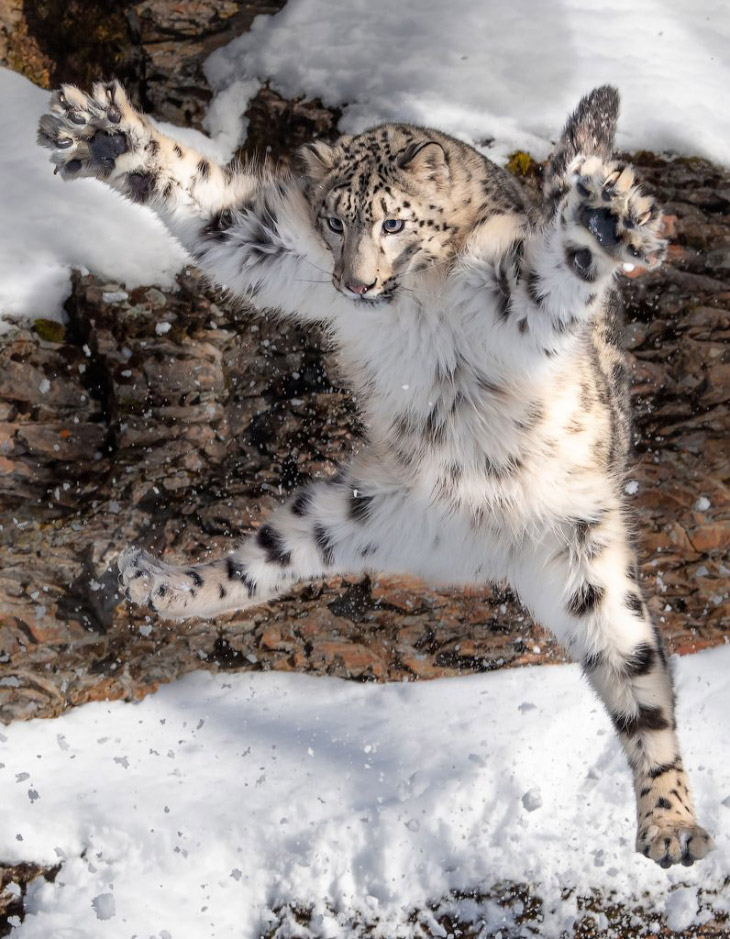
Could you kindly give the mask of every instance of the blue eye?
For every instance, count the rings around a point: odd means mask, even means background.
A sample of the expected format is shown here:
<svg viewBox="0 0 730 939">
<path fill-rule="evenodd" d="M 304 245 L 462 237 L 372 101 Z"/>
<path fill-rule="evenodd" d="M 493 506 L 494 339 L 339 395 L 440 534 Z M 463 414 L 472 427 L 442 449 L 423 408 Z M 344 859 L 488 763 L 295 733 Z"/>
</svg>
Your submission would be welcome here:
<svg viewBox="0 0 730 939">
<path fill-rule="evenodd" d="M 339 219 L 335 217 L 330 217 L 326 220 L 331 231 L 335 233 L 340 234 L 343 232 L 344 228 L 343 222 Z"/>
<path fill-rule="evenodd" d="M 383 231 L 389 234 L 399 233 L 403 228 L 405 223 L 403 220 L 387 219 L 383 223 Z"/>
</svg>

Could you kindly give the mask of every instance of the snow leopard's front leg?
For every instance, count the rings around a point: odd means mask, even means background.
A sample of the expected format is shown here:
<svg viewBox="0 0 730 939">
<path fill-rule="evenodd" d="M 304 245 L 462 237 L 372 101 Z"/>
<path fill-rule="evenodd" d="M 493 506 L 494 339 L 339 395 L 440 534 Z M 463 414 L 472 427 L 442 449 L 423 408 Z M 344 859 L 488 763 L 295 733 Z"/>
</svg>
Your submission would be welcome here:
<svg viewBox="0 0 730 939">
<path fill-rule="evenodd" d="M 524 219 L 516 215 L 493 216 L 473 231 L 455 274 L 456 299 L 463 303 L 466 298 L 480 319 L 489 308 L 495 324 L 489 340 L 494 354 L 504 359 L 511 369 L 534 372 L 534 367 L 572 348 L 574 340 L 605 305 L 617 271 L 627 266 L 658 267 L 667 247 L 661 236 L 662 214 L 654 200 L 641 192 L 630 167 L 598 158 L 579 156 L 572 161 L 561 199 L 556 200 L 550 217 L 529 230 Z"/>
<path fill-rule="evenodd" d="M 526 241 L 522 266 L 522 288 L 525 301 L 523 317 L 515 324 L 518 333 L 550 357 L 593 316 L 612 285 L 616 271 L 641 265 L 648 268 L 658 267 L 666 253 L 666 243 L 662 237 L 662 214 L 654 199 L 642 192 L 629 165 L 605 162 L 596 156 L 577 156 L 568 170 L 567 191 L 548 224 Z"/>
<path fill-rule="evenodd" d="M 221 167 L 197 151 L 166 136 L 147 117 L 134 110 L 119 82 L 96 83 L 90 95 L 71 85 L 65 85 L 51 97 L 51 112 L 40 119 L 38 142 L 52 151 L 51 159 L 63 180 L 94 176 L 132 200 L 153 210 L 177 239 L 181 241 L 211 281 L 255 302 L 258 307 L 272 307 L 304 319 L 328 320 L 339 302 L 345 302 L 331 287 L 332 256 L 312 226 L 310 210 L 297 179 L 250 173 L 240 167 Z"/>
<path fill-rule="evenodd" d="M 98 178 L 135 202 L 150 205 L 185 245 L 190 247 L 190 235 L 200 227 L 200 221 L 251 194 L 255 187 L 255 177 L 241 173 L 232 173 L 193 149 L 170 138 L 157 129 L 151 120 L 133 107 L 119 82 L 95 83 L 90 95 L 71 85 L 64 85 L 52 95 L 49 113 L 40 119 L 37 142 L 50 150 L 56 173 L 66 180 L 87 177 Z"/>
<path fill-rule="evenodd" d="M 705 856 L 713 847 L 712 839 L 697 822 L 687 775 L 683 767 L 676 731 L 675 706 L 671 674 L 658 630 L 651 623 L 636 575 L 636 561 L 619 507 L 597 506 L 592 513 L 566 520 L 559 536 L 554 529 L 538 546 L 526 547 L 510 578 L 523 600 L 543 624 L 552 629 L 582 663 L 584 672 L 606 707 L 626 753 L 634 775 L 638 828 L 636 849 L 665 868 L 678 863 L 689 865 Z"/>
</svg>

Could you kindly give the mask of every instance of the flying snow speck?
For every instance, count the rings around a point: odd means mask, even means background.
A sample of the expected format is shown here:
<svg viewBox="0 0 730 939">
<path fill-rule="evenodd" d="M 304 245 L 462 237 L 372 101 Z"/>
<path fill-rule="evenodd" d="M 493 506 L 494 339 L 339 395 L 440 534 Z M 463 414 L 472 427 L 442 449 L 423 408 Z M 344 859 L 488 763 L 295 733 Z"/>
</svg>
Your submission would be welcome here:
<svg viewBox="0 0 730 939">
<path fill-rule="evenodd" d="M 91 904 L 99 920 L 108 920 L 114 917 L 116 913 L 114 897 L 112 893 L 106 893 L 98 895 L 92 899 Z"/>
<path fill-rule="evenodd" d="M 524 793 L 521 800 L 524 807 L 527 811 L 532 812 L 540 808 L 543 804 L 541 792 L 539 788 L 535 787 Z"/>
</svg>

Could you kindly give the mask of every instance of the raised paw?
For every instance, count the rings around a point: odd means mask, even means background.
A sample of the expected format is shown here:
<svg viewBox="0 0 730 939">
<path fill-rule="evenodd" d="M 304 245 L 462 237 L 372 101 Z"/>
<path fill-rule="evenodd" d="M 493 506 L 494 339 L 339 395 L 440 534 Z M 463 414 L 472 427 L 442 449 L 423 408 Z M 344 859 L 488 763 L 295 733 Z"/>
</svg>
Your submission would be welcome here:
<svg viewBox="0 0 730 939">
<path fill-rule="evenodd" d="M 116 80 L 108 83 L 95 83 L 90 95 L 71 85 L 64 85 L 52 95 L 49 112 L 41 117 L 38 132 L 38 143 L 52 151 L 51 159 L 55 166 L 55 171 L 65 179 L 87 176 L 106 178 L 112 173 L 121 157 L 135 150 L 142 138 L 143 120 L 132 107 L 121 85 Z"/>
<path fill-rule="evenodd" d="M 195 614 L 193 608 L 198 589 L 202 584 L 202 578 L 195 570 L 169 565 L 156 559 L 142 549 L 130 549 L 122 553 L 118 561 L 120 582 L 125 591 L 126 599 L 139 606 L 145 606 L 154 612 L 166 617 L 177 618 Z"/>
<path fill-rule="evenodd" d="M 653 198 L 642 193 L 630 166 L 616 162 L 606 163 L 594 156 L 588 158 L 577 157 L 570 169 L 572 183 L 563 217 L 570 228 L 581 231 L 581 235 L 572 238 L 578 263 L 587 268 L 593 262 L 597 245 L 603 258 L 613 265 L 622 264 L 627 271 L 638 265 L 651 269 L 658 267 L 666 254 L 666 242 L 662 236 L 662 214 Z"/>
<path fill-rule="evenodd" d="M 681 863 L 685 866 L 692 866 L 695 861 L 704 858 L 714 847 L 713 839 L 701 826 L 687 824 L 657 825 L 653 824 L 638 832 L 636 850 L 665 868 Z"/>
</svg>

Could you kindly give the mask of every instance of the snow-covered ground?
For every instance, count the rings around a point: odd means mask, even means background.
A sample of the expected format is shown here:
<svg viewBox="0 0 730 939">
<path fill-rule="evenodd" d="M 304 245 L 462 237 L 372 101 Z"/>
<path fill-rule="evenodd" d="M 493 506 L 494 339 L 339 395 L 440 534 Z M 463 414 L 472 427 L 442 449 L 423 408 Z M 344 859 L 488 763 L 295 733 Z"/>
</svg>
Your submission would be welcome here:
<svg viewBox="0 0 730 939">
<path fill-rule="evenodd" d="M 293 0 L 275 17 L 259 17 L 252 30 L 208 59 L 207 76 L 217 92 L 206 119 L 213 143 L 193 131 L 174 131 L 225 160 L 245 133 L 244 110 L 264 80 L 286 95 L 320 96 L 328 104 L 345 105 L 341 128 L 349 133 L 384 120 L 405 120 L 435 126 L 470 142 L 499 162 L 515 149 L 526 149 L 542 159 L 579 96 L 604 81 L 618 85 L 623 95 L 623 114 L 618 142 L 621 147 L 665 149 L 730 163 L 730 110 L 724 104 L 730 84 L 730 8 L 725 0 L 612 0 L 611 4 L 582 0 L 410 0 Z M 99 183 L 83 180 L 67 186 L 53 176 L 47 154 L 35 145 L 36 122 L 46 106 L 47 94 L 13 73 L 0 69 L 0 114 L 4 123 L 0 145 L 0 315 L 61 316 L 71 267 L 80 267 L 132 286 L 142 283 L 169 284 L 186 257 L 147 210 L 125 203 Z"/>
<path fill-rule="evenodd" d="M 10 725 L 0 736 L 0 858 L 63 863 L 54 885 L 38 880 L 30 890 L 27 919 L 13 931 L 13 939 L 201 939 L 256 939 L 275 910 L 288 903 L 314 907 L 314 937 L 362 935 L 354 924 L 371 924 L 377 937 L 415 936 L 409 913 L 460 888 L 488 889 L 497 882 L 531 883 L 546 903 L 540 936 L 557 937 L 576 917 L 575 895 L 561 900 L 563 889 L 598 890 L 624 904 L 645 893 L 641 903 L 648 911 L 667 913 L 670 926 L 680 931 L 710 915 L 698 912 L 698 890 L 721 890 L 730 872 L 730 722 L 730 647 L 677 660 L 680 733 L 701 819 L 716 834 L 717 850 L 694 868 L 665 871 L 634 852 L 633 795 L 628 770 L 609 722 L 574 665 L 515 670 L 457 679 L 384 686 L 278 673 L 192 675 L 137 704 L 100 703 L 83 706 L 60 718 Z M 506 911 L 489 903 L 475 911 L 497 930 Z M 708 899 L 712 908 L 730 910 L 728 892 Z M 310 935 L 302 926 L 291 934 L 284 926 L 277 936 Z"/>
<path fill-rule="evenodd" d="M 404 120 L 439 128 L 478 146 L 490 157 L 501 161 L 515 149 L 525 149 L 542 159 L 578 99 L 594 86 L 610 82 L 622 90 L 623 106 L 618 145 L 628 149 L 648 148 L 703 155 L 721 162 L 730 163 L 730 109 L 723 105 L 730 85 L 730 8 L 725 0 L 613 0 L 604 3 L 593 0 L 404 0 L 291 0 L 277 17 L 259 17 L 251 31 L 212 55 L 205 70 L 212 85 L 226 91 L 227 101 L 218 101 L 209 128 L 217 131 L 237 121 L 238 102 L 230 90 L 238 81 L 241 96 L 250 91 L 251 79 L 271 79 L 272 86 L 286 96 L 319 96 L 327 105 L 345 105 L 341 129 L 349 133 L 386 120 Z"/>
</svg>

